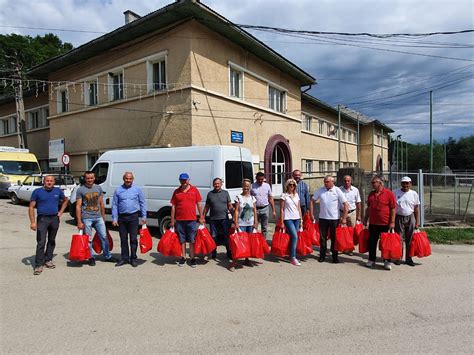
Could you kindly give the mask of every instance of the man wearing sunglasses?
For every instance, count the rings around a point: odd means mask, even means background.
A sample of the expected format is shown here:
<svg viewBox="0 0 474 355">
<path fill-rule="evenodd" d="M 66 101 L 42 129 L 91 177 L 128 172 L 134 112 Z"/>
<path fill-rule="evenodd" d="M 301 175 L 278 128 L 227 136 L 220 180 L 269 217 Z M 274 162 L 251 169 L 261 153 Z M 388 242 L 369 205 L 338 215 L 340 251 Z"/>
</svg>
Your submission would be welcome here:
<svg viewBox="0 0 474 355">
<path fill-rule="evenodd" d="M 415 266 L 412 258 L 408 256 L 411 244 L 412 237 L 414 230 L 418 228 L 419 224 L 419 208 L 420 202 L 419 197 L 416 191 L 411 190 L 412 182 L 410 177 L 406 176 L 401 179 L 401 188 L 394 191 L 396 202 L 395 230 L 402 238 L 406 242 L 405 255 L 406 264 L 410 266 Z M 400 264 L 400 261 L 395 261 L 395 264 Z"/>
</svg>

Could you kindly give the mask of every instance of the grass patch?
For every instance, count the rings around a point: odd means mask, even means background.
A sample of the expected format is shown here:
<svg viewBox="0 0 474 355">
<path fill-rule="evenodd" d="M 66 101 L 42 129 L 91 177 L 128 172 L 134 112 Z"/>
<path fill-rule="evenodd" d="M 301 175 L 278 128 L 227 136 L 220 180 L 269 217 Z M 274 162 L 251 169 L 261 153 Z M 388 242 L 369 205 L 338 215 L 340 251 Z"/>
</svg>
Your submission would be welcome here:
<svg viewBox="0 0 474 355">
<path fill-rule="evenodd" d="M 442 244 L 474 244 L 474 228 L 425 228 L 429 239 L 432 242 Z"/>
</svg>

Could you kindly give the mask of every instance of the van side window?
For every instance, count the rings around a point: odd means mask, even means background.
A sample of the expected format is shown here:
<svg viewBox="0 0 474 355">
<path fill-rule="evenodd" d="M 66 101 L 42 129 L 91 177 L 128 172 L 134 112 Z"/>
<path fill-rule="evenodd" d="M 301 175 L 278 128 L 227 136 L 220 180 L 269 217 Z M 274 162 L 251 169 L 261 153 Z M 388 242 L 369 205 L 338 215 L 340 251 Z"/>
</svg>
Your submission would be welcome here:
<svg viewBox="0 0 474 355">
<path fill-rule="evenodd" d="M 226 189 L 233 188 L 240 188 L 242 185 L 242 180 L 245 178 L 252 180 L 253 179 L 252 166 L 252 162 L 228 161 L 225 164 L 225 185 Z"/>
<path fill-rule="evenodd" d="M 104 162 L 103 162 L 93 166 L 95 167 L 91 170 L 95 173 L 96 179 L 95 183 L 97 184 L 101 184 L 106 181 L 108 172 L 108 168 L 109 164 Z"/>
</svg>

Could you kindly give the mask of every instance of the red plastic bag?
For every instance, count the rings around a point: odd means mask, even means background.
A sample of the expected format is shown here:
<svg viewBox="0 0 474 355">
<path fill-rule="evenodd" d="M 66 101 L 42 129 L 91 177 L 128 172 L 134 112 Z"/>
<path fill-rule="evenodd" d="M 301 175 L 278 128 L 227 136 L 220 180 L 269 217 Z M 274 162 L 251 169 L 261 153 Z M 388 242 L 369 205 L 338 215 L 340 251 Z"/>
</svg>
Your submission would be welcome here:
<svg viewBox="0 0 474 355">
<path fill-rule="evenodd" d="M 306 232 L 301 230 L 299 231 L 298 232 L 298 237 L 297 241 L 296 252 L 300 255 L 305 256 L 312 253 L 313 249 L 312 248 L 312 244 L 307 244 L 307 239 Z"/>
<path fill-rule="evenodd" d="M 212 252 L 212 251 L 216 249 L 216 244 L 209 232 L 204 226 L 200 226 L 198 229 L 195 240 L 194 246 L 195 250 L 195 254 L 208 254 Z"/>
<path fill-rule="evenodd" d="M 244 232 L 236 232 L 229 237 L 229 245 L 232 256 L 233 259 L 248 258 L 251 256 L 251 250 L 249 241 L 249 237 L 248 233 Z"/>
<path fill-rule="evenodd" d="M 82 229 L 79 234 L 74 234 L 72 237 L 70 250 L 69 255 L 69 260 L 74 261 L 82 261 L 90 259 L 91 255 L 89 247 L 89 236 L 84 234 L 83 234 Z"/>
<path fill-rule="evenodd" d="M 360 234 L 364 228 L 364 225 L 361 223 L 356 223 L 355 227 L 354 228 L 353 240 L 354 246 L 358 245 L 359 241 L 359 238 Z"/>
<path fill-rule="evenodd" d="M 175 233 L 173 228 L 168 230 L 167 230 L 161 238 L 157 246 L 157 251 L 166 256 L 182 256 L 182 251 L 181 244 L 179 240 L 178 235 Z"/>
<path fill-rule="evenodd" d="M 320 244 L 320 238 L 319 225 L 316 223 L 310 222 L 312 223 L 307 223 L 304 229 L 306 236 L 307 244 L 309 244 L 319 246 Z"/>
<path fill-rule="evenodd" d="M 383 259 L 389 259 L 398 260 L 402 258 L 402 243 L 400 235 L 396 233 L 392 232 L 388 232 L 386 233 L 381 233 L 380 238 L 379 249 L 381 250 Z"/>
<path fill-rule="evenodd" d="M 431 254 L 431 248 L 429 240 L 425 231 L 416 230 L 413 234 L 411 242 L 411 246 L 409 252 L 409 257 L 415 256 L 420 258 L 430 256 Z"/>
<path fill-rule="evenodd" d="M 290 245 L 289 247 L 290 236 L 286 233 L 283 231 L 275 231 L 274 235 L 273 236 L 271 248 L 271 253 L 277 256 L 281 257 L 288 256 L 290 251 L 289 252 Z"/>
<path fill-rule="evenodd" d="M 100 238 L 97 232 L 96 232 L 93 238 L 92 242 L 92 246 L 95 253 L 100 254 L 102 251 L 102 243 Z M 108 230 L 106 232 L 109 245 L 109 251 L 112 251 L 113 249 L 113 240 Z"/>
<path fill-rule="evenodd" d="M 306 230 L 310 225 L 314 225 L 313 224 L 311 217 L 309 209 L 305 214 L 303 218 L 303 229 Z"/>
<path fill-rule="evenodd" d="M 139 240 L 140 250 L 142 254 L 144 254 L 151 250 L 153 242 L 152 241 L 152 237 L 145 223 L 144 225 L 143 223 L 142 227 L 139 232 L 140 237 Z"/>
<path fill-rule="evenodd" d="M 369 231 L 367 228 L 363 228 L 361 232 L 359 234 L 359 241 L 358 239 L 359 245 L 359 253 L 364 253 L 368 252 L 368 247 Z"/>
<path fill-rule="evenodd" d="M 264 258 L 264 256 L 270 253 L 270 249 L 264 236 L 262 233 L 254 231 L 253 233 L 249 234 L 249 240 L 250 244 L 251 256 L 253 258 Z"/>
<path fill-rule="evenodd" d="M 353 251 L 354 249 L 354 245 L 353 238 L 354 232 L 353 227 L 345 226 L 338 226 L 336 229 L 336 248 L 338 252 Z"/>
</svg>

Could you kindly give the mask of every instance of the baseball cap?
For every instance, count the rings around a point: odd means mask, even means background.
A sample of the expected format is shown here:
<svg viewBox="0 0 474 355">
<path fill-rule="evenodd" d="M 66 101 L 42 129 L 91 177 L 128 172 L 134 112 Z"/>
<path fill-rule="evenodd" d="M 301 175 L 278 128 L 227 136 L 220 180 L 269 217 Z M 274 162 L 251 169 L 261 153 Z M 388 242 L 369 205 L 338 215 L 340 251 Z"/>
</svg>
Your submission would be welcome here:
<svg viewBox="0 0 474 355">
<path fill-rule="evenodd" d="M 405 177 L 402 177 L 401 182 L 412 182 L 411 178 L 407 176 L 403 176 Z"/>
<path fill-rule="evenodd" d="M 179 176 L 179 180 L 188 180 L 190 178 L 188 173 L 181 173 Z"/>
</svg>

